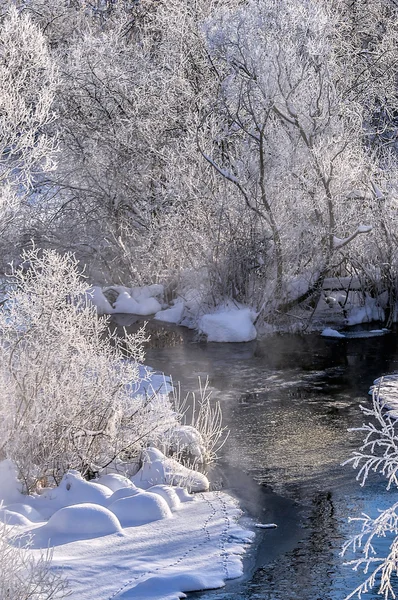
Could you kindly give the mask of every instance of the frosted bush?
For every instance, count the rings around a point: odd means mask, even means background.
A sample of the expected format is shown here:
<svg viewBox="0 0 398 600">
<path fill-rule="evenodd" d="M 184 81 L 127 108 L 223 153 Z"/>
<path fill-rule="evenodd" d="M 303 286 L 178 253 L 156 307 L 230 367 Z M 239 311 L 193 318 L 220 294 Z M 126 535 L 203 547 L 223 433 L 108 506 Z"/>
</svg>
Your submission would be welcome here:
<svg viewBox="0 0 398 600">
<path fill-rule="evenodd" d="M 88 301 L 85 292 L 88 285 L 81 276 L 76 260 L 69 254 L 62 256 L 53 251 L 32 250 L 24 254 L 22 266 L 13 270 L 10 279 L 11 289 L 5 306 L 0 312 L 0 459 L 9 458 L 14 462 L 27 489 L 32 489 L 39 481 L 46 486 L 47 480 L 58 483 L 67 469 L 76 469 L 88 478 L 119 457 L 126 460 L 135 455 L 145 446 L 149 436 L 168 429 L 176 422 L 168 399 L 155 393 L 150 395 L 137 394 L 143 376 L 138 364 L 143 360 L 144 331 L 121 338 L 109 332 L 107 319 L 97 317 L 95 307 Z"/>
<path fill-rule="evenodd" d="M 391 506 L 384 510 L 379 510 L 377 516 L 373 517 L 364 513 L 359 517 L 349 519 L 361 523 L 361 531 L 350 538 L 343 546 L 342 555 L 346 555 L 350 551 L 360 555 L 346 562 L 356 571 L 362 571 L 366 576 L 366 580 L 347 596 L 345 600 L 355 597 L 360 598 L 370 590 L 376 588 L 378 594 L 386 600 L 395 599 L 398 580 L 398 503 L 394 502 Z M 381 378 L 378 386 L 373 388 L 371 408 L 361 407 L 363 414 L 370 418 L 369 422 L 354 430 L 363 432 L 365 437 L 362 445 L 345 464 L 352 463 L 353 467 L 358 469 L 357 479 L 364 485 L 371 472 L 379 473 L 387 479 L 387 489 L 396 489 L 398 485 L 398 439 L 396 415 L 389 411 L 389 407 L 380 394 L 380 389 L 383 383 Z"/>
<path fill-rule="evenodd" d="M 52 554 L 50 550 L 35 557 L 29 552 L 28 547 L 21 547 L 13 534 L 5 524 L 0 524 L 0 600 L 54 600 L 64 598 L 69 595 L 66 582 L 59 573 L 50 569 Z"/>
</svg>

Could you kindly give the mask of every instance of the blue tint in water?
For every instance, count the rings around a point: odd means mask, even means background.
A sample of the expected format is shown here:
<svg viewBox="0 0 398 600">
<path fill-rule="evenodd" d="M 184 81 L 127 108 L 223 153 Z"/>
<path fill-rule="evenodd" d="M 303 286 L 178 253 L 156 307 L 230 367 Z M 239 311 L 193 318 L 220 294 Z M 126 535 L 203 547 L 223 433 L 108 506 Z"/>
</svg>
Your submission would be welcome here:
<svg viewBox="0 0 398 600">
<path fill-rule="evenodd" d="M 376 516 L 378 506 L 382 508 L 393 502 L 392 493 L 384 490 L 382 478 L 375 477 L 362 489 L 355 480 L 355 473 L 350 466 L 340 466 L 360 444 L 361 435 L 347 432 L 348 428 L 361 426 L 363 418 L 358 405 L 369 403 L 368 390 L 376 376 L 398 371 L 397 334 L 366 339 L 327 339 L 317 335 L 301 336 L 282 335 L 246 344 L 214 344 L 194 343 L 190 332 L 180 330 L 185 341 L 172 347 L 147 349 L 147 364 L 174 377 L 186 392 L 198 389 L 198 375 L 208 375 L 214 398 L 220 401 L 230 436 L 222 451 L 221 465 L 213 474 L 214 479 L 220 481 L 239 498 L 242 506 L 257 521 L 278 523 L 278 530 L 257 530 L 256 543 L 246 559 L 245 578 L 228 582 L 224 589 L 188 595 L 198 600 L 343 600 L 347 594 L 361 583 L 364 577 L 343 566 L 343 560 L 339 555 L 342 544 L 360 526 L 347 523 L 348 516 L 359 516 L 362 511 Z M 362 596 L 363 600 L 381 597 L 371 593 Z"/>
</svg>

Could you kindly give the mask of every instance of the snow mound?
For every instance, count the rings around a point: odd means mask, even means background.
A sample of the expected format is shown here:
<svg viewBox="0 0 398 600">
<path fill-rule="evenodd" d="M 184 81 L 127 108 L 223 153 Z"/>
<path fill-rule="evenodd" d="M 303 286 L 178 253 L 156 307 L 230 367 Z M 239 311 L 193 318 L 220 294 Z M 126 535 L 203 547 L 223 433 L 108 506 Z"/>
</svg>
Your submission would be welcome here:
<svg viewBox="0 0 398 600">
<path fill-rule="evenodd" d="M 133 314 L 145 316 L 159 312 L 162 307 L 158 299 L 162 299 L 164 292 L 164 287 L 158 283 L 150 286 L 128 288 L 121 286 L 110 286 L 102 289 L 98 286 L 94 286 L 87 291 L 87 297 L 90 302 L 96 306 L 98 314 L 113 314 L 118 313 Z M 112 305 L 103 292 L 108 292 L 115 300 Z"/>
<path fill-rule="evenodd" d="M 77 471 L 69 470 L 63 477 L 58 487 L 48 490 L 40 496 L 31 498 L 30 501 L 35 509 L 44 516 L 48 518 L 59 509 L 68 506 L 84 503 L 91 503 L 106 506 L 108 502 L 108 498 L 112 495 L 112 491 L 107 487 L 98 483 L 85 481 Z"/>
<path fill-rule="evenodd" d="M 18 481 L 16 468 L 10 460 L 7 459 L 0 462 L 0 505 L 3 501 L 4 504 L 19 502 L 23 500 L 22 490 L 20 482 Z"/>
<path fill-rule="evenodd" d="M 54 513 L 42 530 L 45 530 L 53 545 L 58 534 L 80 539 L 83 538 L 98 537 L 115 533 L 121 532 L 121 526 L 119 521 L 113 512 L 106 508 L 95 504 L 85 503 L 62 508 Z"/>
<path fill-rule="evenodd" d="M 385 321 L 385 315 L 384 310 L 380 307 L 376 298 L 373 298 L 366 294 L 364 306 L 351 308 L 351 309 L 345 323 L 349 326 L 375 321 Z"/>
<path fill-rule="evenodd" d="M 345 336 L 346 335 L 342 334 L 336 330 L 331 328 L 326 328 L 322 331 L 321 336 L 325 337 L 338 338 L 345 338 Z"/>
<path fill-rule="evenodd" d="M 171 431 L 168 432 L 168 445 L 173 454 L 186 453 L 200 462 L 203 463 L 206 450 L 202 436 L 198 430 L 192 426 L 184 425 L 175 426 Z"/>
<path fill-rule="evenodd" d="M 155 521 L 171 517 L 172 516 L 168 503 L 159 495 L 143 491 L 134 495 L 117 500 L 109 506 L 109 510 L 115 514 L 123 527 L 128 527 L 144 525 Z"/>
<path fill-rule="evenodd" d="M 98 315 L 111 314 L 115 311 L 103 293 L 100 286 L 93 286 L 87 290 L 86 296 L 88 301 L 96 307 Z"/>
<path fill-rule="evenodd" d="M 156 299 L 151 297 L 147 298 L 143 298 L 139 301 L 135 300 L 128 292 L 124 291 L 119 294 L 119 295 L 114 304 L 114 313 L 119 313 L 134 314 L 144 316 L 156 313 L 161 310 L 161 305 Z"/>
<path fill-rule="evenodd" d="M 0 509 L 0 522 L 4 523 L 11 526 L 27 526 L 32 525 L 32 522 L 25 516 L 17 512 L 12 511 L 7 509 Z"/>
<path fill-rule="evenodd" d="M 107 474 L 101 476 L 94 482 L 103 485 L 109 488 L 113 492 L 114 492 L 122 488 L 135 488 L 134 484 L 126 477 L 116 473 Z"/>
<path fill-rule="evenodd" d="M 160 311 L 155 314 L 154 319 L 159 321 L 171 323 L 175 324 L 179 323 L 182 319 L 183 314 L 185 306 L 185 303 L 181 300 L 176 300 L 174 306 Z"/>
<path fill-rule="evenodd" d="M 109 499 L 108 502 L 108 506 L 118 500 L 122 498 L 130 497 L 135 495 L 141 491 L 137 487 L 132 484 L 133 486 L 132 487 L 120 488 L 121 489 L 115 491 Z"/>
<path fill-rule="evenodd" d="M 247 342 L 255 339 L 257 335 L 257 331 L 253 324 L 257 314 L 249 308 L 235 308 L 204 315 L 198 320 L 198 329 L 199 333 L 206 335 L 208 342 Z"/>
<path fill-rule="evenodd" d="M 185 467 L 173 459 L 165 457 L 161 451 L 154 448 L 148 448 L 142 452 L 142 466 L 136 475 L 132 477 L 133 483 L 139 487 L 146 489 L 158 484 L 163 484 L 175 486 L 185 486 L 189 491 L 198 492 L 209 490 L 209 482 L 206 476 L 201 473 L 192 470 Z"/>
<path fill-rule="evenodd" d="M 153 494 L 157 494 L 163 498 L 167 503 L 171 511 L 177 510 L 181 504 L 180 498 L 179 497 L 172 486 L 163 485 L 159 484 L 148 488 L 148 492 Z"/>
<path fill-rule="evenodd" d="M 193 574 L 185 573 L 181 575 L 173 574 L 163 575 L 151 574 L 143 581 L 138 582 L 134 587 L 130 587 L 121 594 L 117 596 L 117 600 L 126 600 L 130 599 L 143 600 L 176 600 L 179 598 L 187 598 L 184 592 L 188 592 L 206 589 L 214 589 L 222 587 L 224 583 L 223 579 L 219 576 L 207 576 L 204 574 Z"/>
<path fill-rule="evenodd" d="M 173 488 L 179 499 L 181 503 L 190 502 L 194 500 L 194 497 L 190 494 L 186 488 L 180 487 L 175 487 Z"/>
<path fill-rule="evenodd" d="M 11 504 L 6 507 L 8 511 L 12 511 L 12 512 L 21 514 L 32 522 L 40 522 L 44 520 L 40 513 L 31 506 L 27 504 L 19 503 L 14 503 L 16 504 Z"/>
</svg>

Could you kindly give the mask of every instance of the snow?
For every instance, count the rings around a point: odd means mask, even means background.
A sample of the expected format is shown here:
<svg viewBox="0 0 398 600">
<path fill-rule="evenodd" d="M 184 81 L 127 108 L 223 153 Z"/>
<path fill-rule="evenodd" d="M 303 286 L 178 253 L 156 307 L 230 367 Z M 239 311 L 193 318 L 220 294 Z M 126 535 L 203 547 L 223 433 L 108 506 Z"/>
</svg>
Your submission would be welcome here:
<svg viewBox="0 0 398 600">
<path fill-rule="evenodd" d="M 155 485 L 162 484 L 186 487 L 189 491 L 198 492 L 209 490 L 209 482 L 206 476 L 199 472 L 190 470 L 171 458 L 166 458 L 160 450 L 153 448 L 148 448 L 143 452 L 142 465 L 137 474 L 130 479 L 140 488 L 147 489 Z"/>
<path fill-rule="evenodd" d="M 114 286 L 106 287 L 102 289 L 97 286 L 90 288 L 87 293 L 87 297 L 97 308 L 98 314 L 113 314 L 117 313 L 134 314 L 142 316 L 147 316 L 161 311 L 162 307 L 160 300 L 164 293 L 164 287 L 159 284 L 154 284 L 149 286 L 127 288 L 123 286 Z M 117 296 L 112 305 L 103 293 L 110 292 Z"/>
<path fill-rule="evenodd" d="M 128 292 L 125 291 L 120 293 L 113 306 L 113 313 L 119 313 L 134 314 L 144 316 L 150 315 L 156 313 L 162 309 L 161 305 L 154 297 L 144 298 L 138 301 L 131 296 Z"/>
<path fill-rule="evenodd" d="M 378 392 L 380 401 L 383 403 L 388 410 L 388 414 L 393 418 L 398 419 L 398 374 L 392 374 L 381 377 L 375 380 L 369 391 L 371 395 L 374 391 Z"/>
<path fill-rule="evenodd" d="M 167 503 L 169 507 L 172 512 L 178 509 L 181 504 L 181 501 L 178 495 L 172 486 L 163 485 L 159 484 L 151 487 L 147 491 L 151 493 L 160 495 Z"/>
<path fill-rule="evenodd" d="M 158 494 L 154 494 L 146 491 L 141 491 L 133 495 L 121 498 L 110 504 L 108 508 L 119 520 L 122 526 L 125 527 L 144 525 L 154 521 L 171 518 L 172 514 L 168 504 L 164 498 Z"/>
<path fill-rule="evenodd" d="M 203 315 L 198 322 L 198 327 L 199 333 L 206 335 L 208 342 L 247 342 L 253 340 L 257 337 L 257 332 L 253 323 L 257 315 L 251 308 L 233 308 L 209 314 Z"/>
<path fill-rule="evenodd" d="M 24 502 L 10 504 L 2 509 L 3 513 L 14 518 L 13 535 L 17 534 L 18 543 L 30 542 L 28 552 L 37 557 L 51 545 L 53 549 L 53 568 L 56 572 L 63 571 L 69 579 L 72 600 L 119 600 L 123 599 L 158 600 L 176 600 L 185 596 L 184 592 L 222 587 L 226 580 L 242 575 L 242 556 L 255 534 L 243 529 L 236 523 L 241 513 L 232 497 L 222 492 L 203 492 L 192 495 L 185 488 L 158 484 L 145 491 L 132 488 L 129 480 L 117 474 L 103 476 L 102 481 L 114 487 L 126 483 L 126 487 L 120 487 L 109 497 L 103 492 L 104 484 L 84 481 L 75 471 L 66 474 L 59 486 L 40 495 L 24 496 Z M 0 488 L 8 492 L 7 485 L 15 489 L 14 472 L 4 461 L 0 465 Z M 160 461 L 164 467 L 168 460 L 157 450 L 149 449 L 144 464 L 157 473 Z M 41 523 L 32 523 L 27 516 L 38 516 L 35 505 L 45 507 L 52 515 Z M 106 508 L 102 504 L 106 498 L 108 502 L 124 492 L 132 495 L 117 499 Z M 59 503 L 70 502 L 67 506 L 59 508 Z M 47 509 L 51 503 L 54 509 Z"/>
<path fill-rule="evenodd" d="M 133 484 L 133 487 L 129 487 L 121 488 L 115 491 L 109 499 L 108 501 L 108 505 L 110 505 L 122 498 L 129 497 L 139 493 L 139 489 Z"/>
<path fill-rule="evenodd" d="M 0 504 L 8 504 L 23 501 L 22 487 L 17 478 L 17 472 L 15 467 L 10 460 L 7 459 L 0 462 Z"/>
<path fill-rule="evenodd" d="M 350 326 L 363 323 L 375 321 L 385 321 L 385 315 L 384 310 L 380 307 L 376 298 L 373 298 L 366 294 L 365 301 L 365 305 L 356 307 L 355 306 L 350 309 L 348 317 L 346 319 L 346 324 Z"/>
<path fill-rule="evenodd" d="M 182 319 L 185 307 L 185 303 L 180 299 L 176 299 L 174 306 L 160 311 L 156 313 L 154 319 L 160 321 L 176 324 L 178 324 Z"/>
<path fill-rule="evenodd" d="M 115 311 L 103 293 L 100 286 L 93 286 L 87 290 L 87 297 L 88 301 L 92 303 L 97 309 L 98 315 L 111 314 Z"/>
<path fill-rule="evenodd" d="M 34 530 L 33 536 L 35 545 L 43 546 L 43 541 L 50 540 L 54 544 L 60 534 L 62 536 L 67 536 L 68 540 L 95 537 L 121 532 L 121 526 L 119 521 L 113 511 L 97 504 L 89 503 L 83 503 L 62 508 L 53 514 L 46 525 Z M 66 542 L 63 538 L 61 541 Z"/>
<path fill-rule="evenodd" d="M 135 489 L 134 484 L 126 477 L 122 475 L 115 473 L 111 473 L 109 474 L 103 475 L 94 481 L 107 487 L 114 492 L 120 489 L 127 488 L 131 488 Z"/>
<path fill-rule="evenodd" d="M 169 449 L 174 453 L 186 452 L 187 453 L 200 462 L 204 462 L 205 446 L 203 439 L 199 431 L 194 427 L 186 425 L 178 425 L 169 432 L 167 441 Z"/>
<path fill-rule="evenodd" d="M 340 338 L 345 338 L 345 336 L 346 335 L 342 334 L 336 330 L 331 328 L 326 328 L 322 331 L 321 336 L 325 337 Z"/>
<path fill-rule="evenodd" d="M 0 509 L 0 522 L 5 523 L 11 526 L 19 526 L 30 525 L 31 521 L 27 517 L 22 514 L 6 509 Z"/>
</svg>

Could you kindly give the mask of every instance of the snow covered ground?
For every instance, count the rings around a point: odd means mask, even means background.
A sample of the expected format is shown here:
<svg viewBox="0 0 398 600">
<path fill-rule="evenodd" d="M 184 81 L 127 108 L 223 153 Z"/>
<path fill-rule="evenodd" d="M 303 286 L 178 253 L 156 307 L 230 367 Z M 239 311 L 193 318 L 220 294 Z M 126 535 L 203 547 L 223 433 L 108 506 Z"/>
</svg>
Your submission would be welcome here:
<svg viewBox="0 0 398 600">
<path fill-rule="evenodd" d="M 115 474 L 106 475 L 93 482 L 86 482 L 76 471 L 67 473 L 57 488 L 45 490 L 39 495 L 23 496 L 20 492 L 12 464 L 7 461 L 0 462 L 0 500 L 4 501 L 0 513 L 0 520 L 12 526 L 13 534 L 17 531 L 19 542 L 30 541 L 32 554 L 38 556 L 50 546 L 54 547 L 52 569 L 62 572 L 69 580 L 72 600 L 110 600 L 114 599 L 171 600 L 185 597 L 184 592 L 221 587 L 227 579 L 239 577 L 242 573 L 242 555 L 253 538 L 253 532 L 245 530 L 236 522 L 241 513 L 233 498 L 222 492 L 207 492 L 208 483 L 204 475 L 187 472 L 191 487 L 202 491 L 192 495 L 183 487 L 173 486 L 173 460 L 168 460 L 157 450 L 149 450 L 141 470 L 131 479 Z"/>
<path fill-rule="evenodd" d="M 252 307 L 244 305 L 230 299 L 225 299 L 219 306 L 209 307 L 205 299 L 206 295 L 202 293 L 199 280 L 197 289 L 187 288 L 168 305 L 164 303 L 164 287 L 158 284 L 142 287 L 111 286 L 103 288 L 96 286 L 87 291 L 88 297 L 100 314 L 112 314 L 123 313 L 144 316 L 152 315 L 156 321 L 176 324 L 194 329 L 209 342 L 247 342 L 255 339 L 258 333 L 265 334 L 275 333 L 275 327 L 263 321 L 258 332 L 255 324 L 259 314 Z M 316 330 L 326 325 L 340 327 L 385 320 L 384 306 L 386 297 L 374 298 L 362 291 L 360 282 L 351 277 L 325 279 L 323 293 L 320 297 L 314 316 L 313 323 Z M 309 282 L 297 277 L 290 282 L 289 289 L 293 299 L 308 288 Z"/>
</svg>

